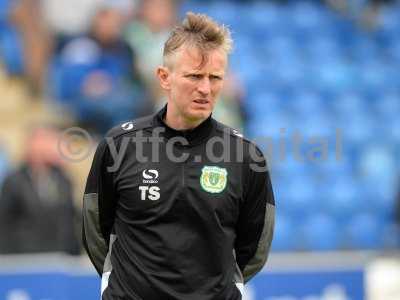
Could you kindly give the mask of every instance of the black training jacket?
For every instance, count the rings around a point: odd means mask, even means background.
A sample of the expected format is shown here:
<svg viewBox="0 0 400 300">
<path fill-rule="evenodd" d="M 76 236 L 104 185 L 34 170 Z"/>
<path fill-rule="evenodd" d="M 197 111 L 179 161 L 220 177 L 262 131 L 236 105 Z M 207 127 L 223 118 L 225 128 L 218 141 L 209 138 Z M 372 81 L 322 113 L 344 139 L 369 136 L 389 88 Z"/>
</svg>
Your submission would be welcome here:
<svg viewBox="0 0 400 300">
<path fill-rule="evenodd" d="M 83 204 L 83 237 L 84 245 L 92 262 L 102 279 L 102 300 L 132 299 L 155 300 L 241 300 L 241 287 L 260 270 L 266 262 L 273 234 L 275 205 L 270 179 L 265 160 L 257 147 L 232 129 L 214 120 L 211 116 L 194 129 L 183 131 L 174 130 L 163 122 L 167 106 L 156 114 L 126 123 L 111 130 L 98 146 L 87 181 Z"/>
</svg>

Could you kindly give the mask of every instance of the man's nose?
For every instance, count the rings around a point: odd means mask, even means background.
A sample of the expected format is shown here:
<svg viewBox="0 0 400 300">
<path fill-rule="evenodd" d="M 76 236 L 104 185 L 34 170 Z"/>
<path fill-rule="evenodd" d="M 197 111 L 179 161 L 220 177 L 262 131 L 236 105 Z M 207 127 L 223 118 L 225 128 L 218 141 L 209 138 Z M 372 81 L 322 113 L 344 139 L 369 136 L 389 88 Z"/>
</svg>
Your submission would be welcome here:
<svg viewBox="0 0 400 300">
<path fill-rule="evenodd" d="M 210 94 L 211 90 L 211 87 L 209 78 L 205 77 L 200 81 L 198 86 L 198 90 L 202 95 L 206 95 Z"/>
</svg>

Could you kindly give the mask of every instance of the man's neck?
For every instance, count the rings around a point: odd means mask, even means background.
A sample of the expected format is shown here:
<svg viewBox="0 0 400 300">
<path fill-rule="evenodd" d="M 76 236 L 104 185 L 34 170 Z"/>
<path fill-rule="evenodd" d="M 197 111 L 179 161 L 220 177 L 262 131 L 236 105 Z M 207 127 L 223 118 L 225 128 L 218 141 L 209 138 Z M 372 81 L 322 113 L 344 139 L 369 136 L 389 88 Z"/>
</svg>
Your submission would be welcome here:
<svg viewBox="0 0 400 300">
<path fill-rule="evenodd" d="M 204 120 L 203 119 L 195 120 L 189 120 L 185 119 L 179 114 L 174 114 L 167 106 L 167 111 L 164 117 L 164 122 L 170 127 L 176 130 L 189 130 L 195 128 L 201 124 Z"/>
</svg>

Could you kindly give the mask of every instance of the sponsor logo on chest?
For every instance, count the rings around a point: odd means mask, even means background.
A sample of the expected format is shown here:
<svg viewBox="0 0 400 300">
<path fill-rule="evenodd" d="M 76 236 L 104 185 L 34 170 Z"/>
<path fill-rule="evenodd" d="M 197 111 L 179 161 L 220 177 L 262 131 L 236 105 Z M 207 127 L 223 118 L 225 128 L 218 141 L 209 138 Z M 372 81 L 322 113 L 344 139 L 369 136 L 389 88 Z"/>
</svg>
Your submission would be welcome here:
<svg viewBox="0 0 400 300">
<path fill-rule="evenodd" d="M 142 173 L 143 179 L 143 183 L 150 184 L 154 184 L 158 183 L 158 180 L 159 174 L 157 170 L 151 169 L 150 170 L 144 169 Z"/>
<path fill-rule="evenodd" d="M 150 200 L 154 201 L 160 199 L 160 188 L 157 186 L 140 185 L 139 187 L 141 200 Z M 152 169 L 144 169 L 142 173 L 142 177 L 143 184 L 157 184 L 158 182 L 159 174 L 158 170 Z"/>
</svg>

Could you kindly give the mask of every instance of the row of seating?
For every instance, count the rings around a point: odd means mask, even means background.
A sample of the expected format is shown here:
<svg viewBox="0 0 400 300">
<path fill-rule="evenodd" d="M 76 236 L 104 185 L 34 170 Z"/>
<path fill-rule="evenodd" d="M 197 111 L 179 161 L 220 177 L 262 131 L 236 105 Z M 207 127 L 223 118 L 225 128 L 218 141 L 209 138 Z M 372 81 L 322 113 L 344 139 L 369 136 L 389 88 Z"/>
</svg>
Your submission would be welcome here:
<svg viewBox="0 0 400 300">
<path fill-rule="evenodd" d="M 346 222 L 339 222 L 328 214 L 319 213 L 307 218 L 302 218 L 300 223 L 285 215 L 278 215 L 272 250 L 277 251 L 325 251 L 361 249 L 376 250 L 392 249 L 399 246 L 399 233 L 398 228 L 390 224 L 384 222 L 373 214 L 355 214 Z"/>
<path fill-rule="evenodd" d="M 380 26 L 375 32 L 365 33 L 352 20 L 347 19 L 332 11 L 320 1 L 290 1 L 286 5 L 270 1 L 185 1 L 182 11 L 190 9 L 209 14 L 219 21 L 228 24 L 233 31 L 236 47 L 231 59 L 234 70 L 241 75 L 247 89 L 245 108 L 249 117 L 245 132 L 256 141 L 268 157 L 277 203 L 277 223 L 273 247 L 274 251 L 358 249 L 384 249 L 399 246 L 393 214 L 399 173 L 400 114 L 400 78 L 397 74 L 400 63 L 400 5 L 385 8 L 381 13 Z"/>
</svg>

